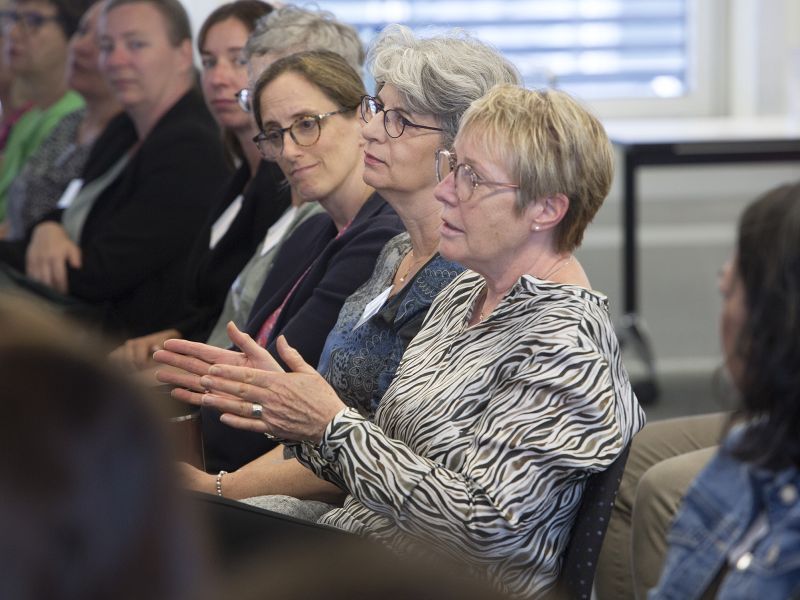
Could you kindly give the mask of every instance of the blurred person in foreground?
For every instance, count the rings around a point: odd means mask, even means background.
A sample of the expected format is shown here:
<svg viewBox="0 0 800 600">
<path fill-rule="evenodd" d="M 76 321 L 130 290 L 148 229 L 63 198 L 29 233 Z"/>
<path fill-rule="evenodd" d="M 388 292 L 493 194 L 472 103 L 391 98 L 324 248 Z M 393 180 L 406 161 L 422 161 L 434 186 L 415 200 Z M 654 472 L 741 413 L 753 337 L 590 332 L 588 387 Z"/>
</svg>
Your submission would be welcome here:
<svg viewBox="0 0 800 600">
<path fill-rule="evenodd" d="M 5 415 L 0 422 L 0 454 L 3 458 L 3 476 L 0 482 L 0 597 L 17 600 L 71 600 L 101 598 L 178 600 L 199 598 L 207 582 L 202 537 L 175 487 L 167 446 L 155 416 L 148 408 L 148 398 L 105 364 L 96 342 L 27 300 L 0 294 L 0 389 Z"/>
<path fill-rule="evenodd" d="M 686 599 L 710 597 L 725 599 L 800 597 L 800 450 L 800 244 L 800 182 L 774 188 L 747 207 L 740 219 L 735 255 L 722 270 L 719 287 L 723 299 L 720 332 L 726 371 L 739 392 L 740 407 L 716 455 L 692 483 L 667 537 L 668 549 L 661 580 L 648 597 L 656 599 Z"/>
</svg>

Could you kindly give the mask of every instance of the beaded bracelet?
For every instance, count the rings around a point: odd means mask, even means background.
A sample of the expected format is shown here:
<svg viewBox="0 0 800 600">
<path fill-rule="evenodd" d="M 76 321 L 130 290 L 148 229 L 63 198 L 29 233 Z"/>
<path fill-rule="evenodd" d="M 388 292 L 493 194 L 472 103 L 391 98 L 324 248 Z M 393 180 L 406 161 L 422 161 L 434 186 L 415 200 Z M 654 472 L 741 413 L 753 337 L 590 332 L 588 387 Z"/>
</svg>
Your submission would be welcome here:
<svg viewBox="0 0 800 600">
<path fill-rule="evenodd" d="M 222 488 L 222 479 L 224 475 L 228 474 L 228 471 L 222 470 L 217 474 L 215 483 L 216 487 L 216 492 L 219 497 L 223 497 Z"/>
</svg>

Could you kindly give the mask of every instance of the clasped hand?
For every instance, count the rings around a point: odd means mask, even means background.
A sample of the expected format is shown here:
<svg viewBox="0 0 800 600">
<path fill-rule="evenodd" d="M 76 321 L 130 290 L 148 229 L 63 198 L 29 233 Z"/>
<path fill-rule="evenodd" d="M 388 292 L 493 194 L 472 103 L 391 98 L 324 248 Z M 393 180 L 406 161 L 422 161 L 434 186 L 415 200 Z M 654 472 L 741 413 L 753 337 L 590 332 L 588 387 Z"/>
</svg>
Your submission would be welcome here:
<svg viewBox="0 0 800 600">
<path fill-rule="evenodd" d="M 315 369 L 306 363 L 297 351 L 281 336 L 277 342 L 278 353 L 290 371 L 285 371 L 266 349 L 259 346 L 252 338 L 229 322 L 228 334 L 233 343 L 243 350 L 238 352 L 184 340 L 169 340 L 164 343 L 164 350 L 157 351 L 153 357 L 156 361 L 179 369 L 158 371 L 158 381 L 178 386 L 172 393 L 174 397 L 192 404 L 215 407 L 222 412 L 221 421 L 227 425 L 246 430 L 273 435 L 285 440 L 319 442 L 327 426 L 336 414 L 345 407 L 334 391 Z M 264 407 L 259 418 L 254 415 L 253 404 Z"/>
</svg>

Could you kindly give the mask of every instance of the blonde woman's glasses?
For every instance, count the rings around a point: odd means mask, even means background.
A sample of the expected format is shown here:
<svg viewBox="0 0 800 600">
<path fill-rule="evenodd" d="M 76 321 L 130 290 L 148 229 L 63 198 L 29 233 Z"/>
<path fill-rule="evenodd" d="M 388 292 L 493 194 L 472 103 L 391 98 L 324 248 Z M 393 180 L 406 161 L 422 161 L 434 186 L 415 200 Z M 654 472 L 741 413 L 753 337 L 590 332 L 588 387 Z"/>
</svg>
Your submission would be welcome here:
<svg viewBox="0 0 800 600">
<path fill-rule="evenodd" d="M 456 194 L 460 202 L 467 202 L 471 197 L 475 189 L 481 185 L 520 189 L 519 184 L 491 181 L 482 179 L 471 166 L 465 163 L 457 163 L 457 158 L 454 151 L 441 149 L 436 151 L 435 158 L 435 165 L 437 181 L 442 182 L 450 173 L 454 173 L 455 186 Z"/>
</svg>

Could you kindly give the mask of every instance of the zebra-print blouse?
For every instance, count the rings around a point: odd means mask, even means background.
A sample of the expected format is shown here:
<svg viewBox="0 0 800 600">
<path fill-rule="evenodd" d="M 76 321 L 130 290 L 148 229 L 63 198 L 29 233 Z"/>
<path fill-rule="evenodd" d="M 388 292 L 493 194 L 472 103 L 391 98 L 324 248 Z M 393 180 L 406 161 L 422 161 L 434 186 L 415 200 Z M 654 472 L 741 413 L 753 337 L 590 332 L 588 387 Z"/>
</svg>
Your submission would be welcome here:
<svg viewBox="0 0 800 600">
<path fill-rule="evenodd" d="M 516 596 L 532 596 L 552 585 L 558 576 L 561 559 L 587 476 L 608 466 L 644 423 L 644 416 L 630 386 L 607 310 L 607 298 L 584 288 L 522 277 L 485 321 L 468 327 L 471 310 L 485 283 L 480 275 L 467 270 L 437 297 L 423 326 L 403 356 L 396 377 L 380 404 L 373 424 L 351 409 L 342 410 L 329 424 L 319 448 L 306 443 L 296 447 L 299 459 L 321 476 L 350 491 L 343 507 L 325 514 L 320 522 L 380 540 L 400 550 L 421 540 L 487 571 L 501 589 Z"/>
</svg>

